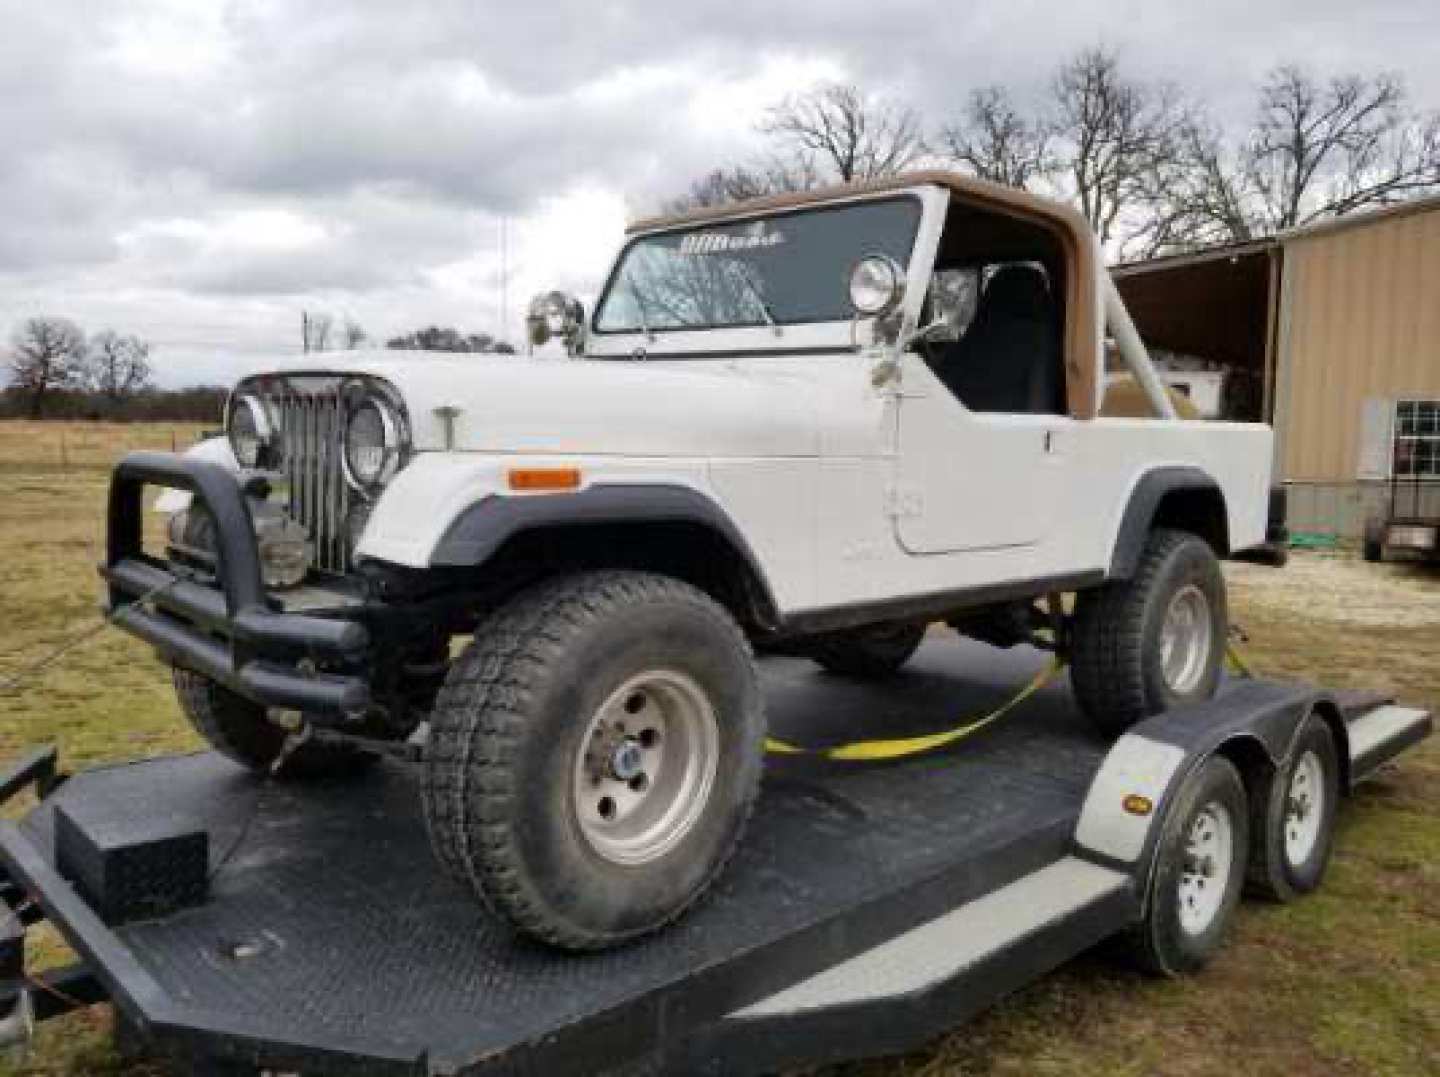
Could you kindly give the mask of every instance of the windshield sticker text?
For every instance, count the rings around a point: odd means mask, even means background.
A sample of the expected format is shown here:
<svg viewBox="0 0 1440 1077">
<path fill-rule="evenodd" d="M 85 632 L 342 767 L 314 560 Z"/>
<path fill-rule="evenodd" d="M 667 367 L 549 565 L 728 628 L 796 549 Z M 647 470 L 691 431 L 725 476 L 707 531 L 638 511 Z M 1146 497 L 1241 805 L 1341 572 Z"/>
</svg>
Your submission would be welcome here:
<svg viewBox="0 0 1440 1077">
<path fill-rule="evenodd" d="M 680 255 L 704 255 L 761 249 L 776 246 L 785 242 L 784 233 L 772 230 L 739 235 L 706 232 L 689 234 L 682 237 L 679 248 Z"/>
</svg>

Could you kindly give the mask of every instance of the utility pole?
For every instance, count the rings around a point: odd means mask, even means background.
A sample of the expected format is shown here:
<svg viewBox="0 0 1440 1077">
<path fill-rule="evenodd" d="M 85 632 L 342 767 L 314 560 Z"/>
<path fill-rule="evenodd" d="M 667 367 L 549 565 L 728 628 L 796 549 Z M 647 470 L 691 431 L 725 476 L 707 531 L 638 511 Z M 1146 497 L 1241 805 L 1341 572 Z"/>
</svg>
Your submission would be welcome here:
<svg viewBox="0 0 1440 1077">
<path fill-rule="evenodd" d="M 508 217 L 502 215 L 500 222 L 501 287 L 501 297 L 500 338 L 509 344 L 508 320 Z"/>
</svg>

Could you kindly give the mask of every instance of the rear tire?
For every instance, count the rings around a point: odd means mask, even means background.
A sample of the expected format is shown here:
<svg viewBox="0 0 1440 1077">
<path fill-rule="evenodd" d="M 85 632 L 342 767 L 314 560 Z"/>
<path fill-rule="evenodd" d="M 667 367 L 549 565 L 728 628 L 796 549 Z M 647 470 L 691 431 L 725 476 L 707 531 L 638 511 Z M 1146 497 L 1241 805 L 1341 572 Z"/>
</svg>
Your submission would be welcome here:
<svg viewBox="0 0 1440 1077">
<path fill-rule="evenodd" d="M 829 672 L 858 679 L 876 679 L 895 675 L 914 654 L 923 640 L 927 628 L 925 624 L 903 622 L 868 626 L 827 634 L 815 640 L 808 648 L 813 659 Z"/>
<path fill-rule="evenodd" d="M 1165 815 L 1143 919 L 1127 936 L 1133 957 L 1146 971 L 1169 978 L 1197 971 L 1210 961 L 1224 943 L 1238 906 L 1245 875 L 1250 840 L 1248 803 L 1244 786 L 1236 767 L 1222 756 L 1211 756 L 1185 782 Z"/>
<path fill-rule="evenodd" d="M 426 751 L 424 793 L 427 820 L 438 859 L 520 931 L 559 948 L 598 950 L 650 932 L 675 919 L 704 894 L 735 850 L 757 794 L 763 759 L 764 716 L 757 671 L 743 632 L 724 609 L 697 589 L 674 579 L 639 572 L 607 571 L 560 577 L 522 594 L 484 623 L 469 648 L 456 661 L 437 701 Z"/>
<path fill-rule="evenodd" d="M 180 667 L 172 667 L 172 678 L 180 708 L 190 723 L 214 750 L 248 769 L 259 772 L 268 772 L 282 752 L 287 735 L 284 729 L 268 720 L 264 707 L 233 692 L 197 673 Z M 288 755 L 277 777 L 292 779 L 310 779 L 354 773 L 373 764 L 378 756 L 360 749 L 331 744 L 301 744 Z"/>
<path fill-rule="evenodd" d="M 1251 828 L 1255 838 L 1249 870 L 1249 890 L 1265 898 L 1285 904 L 1317 889 L 1323 881 L 1333 846 L 1335 821 L 1340 793 L 1339 761 L 1335 739 L 1326 721 L 1313 713 L 1305 718 L 1289 760 L 1274 775 L 1267 794 L 1253 805 Z"/>
<path fill-rule="evenodd" d="M 1078 704 L 1093 723 L 1109 736 L 1119 736 L 1142 719 L 1176 707 L 1211 699 L 1220 683 L 1228 624 L 1224 581 L 1215 553 L 1205 541 L 1188 532 L 1158 529 L 1150 533 L 1133 577 L 1078 594 L 1073 622 L 1071 681 Z"/>
</svg>

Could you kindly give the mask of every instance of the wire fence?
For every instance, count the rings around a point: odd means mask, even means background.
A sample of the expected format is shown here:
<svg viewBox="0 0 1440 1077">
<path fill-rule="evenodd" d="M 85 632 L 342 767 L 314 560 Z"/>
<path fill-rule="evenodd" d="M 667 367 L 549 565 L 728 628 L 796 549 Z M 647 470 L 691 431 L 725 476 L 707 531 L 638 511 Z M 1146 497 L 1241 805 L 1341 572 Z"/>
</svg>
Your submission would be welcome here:
<svg viewBox="0 0 1440 1077">
<path fill-rule="evenodd" d="M 0 420 L 0 469 L 16 471 L 66 472 L 93 469 L 107 469 L 128 452 L 141 450 L 182 451 L 195 443 L 207 425 L 198 423 L 115 423 L 111 422 Z"/>
</svg>

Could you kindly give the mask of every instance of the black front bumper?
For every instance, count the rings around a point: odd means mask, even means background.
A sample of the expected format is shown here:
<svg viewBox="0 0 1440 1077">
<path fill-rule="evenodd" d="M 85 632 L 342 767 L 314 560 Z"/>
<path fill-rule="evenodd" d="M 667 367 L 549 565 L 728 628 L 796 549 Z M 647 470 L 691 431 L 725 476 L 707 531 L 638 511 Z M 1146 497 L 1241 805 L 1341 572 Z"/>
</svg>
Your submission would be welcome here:
<svg viewBox="0 0 1440 1077">
<path fill-rule="evenodd" d="M 338 666 L 357 666 L 369 646 L 369 633 L 358 621 L 280 611 L 265 591 L 254 527 L 246 497 L 234 474 L 217 465 L 176 454 L 141 452 L 127 455 L 113 472 L 109 497 L 107 555 L 100 571 L 109 584 L 107 610 L 114 623 L 152 644 L 167 660 L 201 674 L 262 705 L 305 711 L 309 715 L 338 717 L 364 711 L 370 700 L 365 677 L 326 671 Z M 186 576 L 183 569 L 144 553 L 142 489 L 149 485 L 189 490 L 214 518 L 217 547 L 215 584 Z"/>
</svg>

